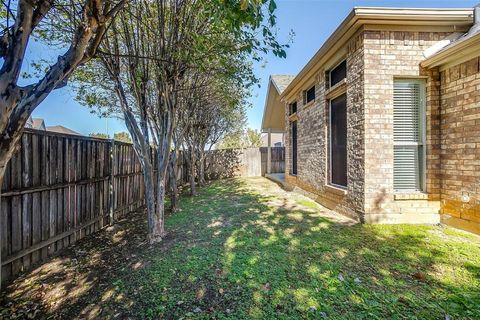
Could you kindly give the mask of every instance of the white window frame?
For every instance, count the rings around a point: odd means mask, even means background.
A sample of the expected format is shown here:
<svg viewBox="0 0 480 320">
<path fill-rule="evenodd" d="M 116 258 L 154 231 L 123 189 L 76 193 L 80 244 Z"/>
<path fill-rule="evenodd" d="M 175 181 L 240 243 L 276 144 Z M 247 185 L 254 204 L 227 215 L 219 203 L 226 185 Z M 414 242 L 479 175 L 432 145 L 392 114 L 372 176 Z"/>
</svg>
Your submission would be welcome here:
<svg viewBox="0 0 480 320">
<path fill-rule="evenodd" d="M 394 185 L 394 193 L 408 193 L 417 192 L 421 193 L 426 191 L 426 169 L 427 165 L 426 156 L 427 153 L 426 134 L 426 79 L 417 79 L 413 78 L 409 79 L 401 78 L 394 78 L 394 85 L 399 82 L 408 83 L 416 83 L 420 85 L 420 89 L 419 98 L 420 102 L 419 111 L 419 118 L 420 118 L 418 123 L 419 127 L 420 141 L 418 142 L 396 142 L 393 138 L 393 146 L 415 146 L 419 149 L 421 148 L 422 153 L 418 155 L 422 157 L 421 165 L 419 172 L 420 186 L 421 190 L 411 189 L 395 189 Z M 395 108 L 394 101 L 393 103 L 393 108 Z M 392 101 L 393 99 L 393 93 L 392 95 Z"/>
</svg>

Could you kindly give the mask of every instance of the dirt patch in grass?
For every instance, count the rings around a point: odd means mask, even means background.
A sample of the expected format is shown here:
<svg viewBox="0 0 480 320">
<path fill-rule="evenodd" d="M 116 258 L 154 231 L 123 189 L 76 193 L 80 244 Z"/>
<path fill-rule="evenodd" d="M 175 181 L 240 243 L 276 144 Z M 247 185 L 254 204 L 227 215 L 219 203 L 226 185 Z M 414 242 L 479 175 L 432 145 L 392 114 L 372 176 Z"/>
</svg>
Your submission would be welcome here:
<svg viewBox="0 0 480 320">
<path fill-rule="evenodd" d="M 144 212 L 137 212 L 129 215 L 128 219 L 121 220 L 116 224 L 79 241 L 37 268 L 18 278 L 3 293 L 1 302 L 2 308 L 1 315 L 11 319 L 35 318 L 40 315 L 51 314 L 56 318 L 93 317 L 106 312 L 112 313 L 116 310 L 110 310 L 102 303 L 113 297 L 114 285 L 112 281 L 120 274 L 131 271 L 136 271 L 148 267 L 149 263 L 145 253 L 149 248 L 145 240 Z"/>
<path fill-rule="evenodd" d="M 9 286 L 1 297 L 1 318 L 56 318 L 60 319 L 93 318 L 119 319 L 130 318 L 163 319 L 234 319 L 271 318 L 294 319 L 302 318 L 355 319 L 446 319 L 476 319 L 480 313 L 480 238 L 446 227 L 361 225 L 328 210 L 300 195 L 283 191 L 277 185 L 262 178 L 220 180 L 200 190 L 197 197 L 181 197 L 181 211 L 167 218 L 168 235 L 162 243 L 152 246 L 145 242 L 145 213 L 135 213 L 114 226 L 82 240 L 38 268 L 24 275 Z"/>
</svg>

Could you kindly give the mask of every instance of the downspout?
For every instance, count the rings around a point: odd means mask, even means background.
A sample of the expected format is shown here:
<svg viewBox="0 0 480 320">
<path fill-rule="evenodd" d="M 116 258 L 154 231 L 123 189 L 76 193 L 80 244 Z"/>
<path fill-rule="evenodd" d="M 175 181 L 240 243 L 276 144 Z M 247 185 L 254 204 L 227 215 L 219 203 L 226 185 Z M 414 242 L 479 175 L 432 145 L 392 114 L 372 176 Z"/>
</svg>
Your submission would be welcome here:
<svg viewBox="0 0 480 320">
<path fill-rule="evenodd" d="M 468 32 L 468 35 L 474 34 L 478 32 L 480 32 L 480 3 L 473 8 L 473 19 L 474 17 L 473 25 Z"/>
</svg>

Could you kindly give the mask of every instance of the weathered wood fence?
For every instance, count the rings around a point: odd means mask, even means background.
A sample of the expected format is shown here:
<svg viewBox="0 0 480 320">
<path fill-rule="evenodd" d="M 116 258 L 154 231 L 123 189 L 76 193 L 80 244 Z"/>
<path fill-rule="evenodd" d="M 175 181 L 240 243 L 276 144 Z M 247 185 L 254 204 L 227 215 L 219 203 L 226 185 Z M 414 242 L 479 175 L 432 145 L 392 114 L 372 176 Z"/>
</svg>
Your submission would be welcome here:
<svg viewBox="0 0 480 320">
<path fill-rule="evenodd" d="M 8 281 L 14 278 L 23 270 L 80 239 L 112 223 L 118 218 L 142 207 L 144 203 L 143 192 L 144 187 L 141 168 L 133 149 L 132 145 L 116 141 L 69 135 L 26 129 L 22 138 L 20 148 L 8 165 L 2 187 L 0 215 L 2 282 Z M 257 176 L 264 175 L 266 171 L 267 148 L 253 148 L 249 149 L 216 150 L 207 155 L 206 176 L 211 179 L 239 176 Z M 272 148 L 272 173 L 284 171 L 284 148 Z M 178 162 L 177 177 L 180 183 L 187 181 L 186 175 L 188 171 L 181 155 Z"/>
<path fill-rule="evenodd" d="M 230 149 L 220 150 L 213 150 L 207 155 L 206 164 L 207 169 L 206 174 L 210 179 L 227 178 L 238 176 L 264 176 L 267 171 L 267 147 L 263 147 L 259 148 Z M 285 147 L 271 147 L 271 173 L 281 173 L 285 172 Z"/>
<path fill-rule="evenodd" d="M 143 183 L 140 165 L 135 156 L 131 145 L 119 142 L 78 136 L 63 135 L 42 131 L 27 130 L 22 138 L 20 149 L 14 156 L 7 167 L 2 188 L 1 209 L 1 231 L 2 281 L 9 280 L 32 264 L 113 222 L 116 218 L 141 207 L 143 203 Z"/>
<path fill-rule="evenodd" d="M 271 147 L 271 164 L 270 173 L 285 173 L 285 147 Z M 268 148 L 264 147 L 260 148 L 261 154 L 261 162 L 262 166 L 261 170 L 261 175 L 264 176 L 267 172 L 267 158 Z"/>
</svg>

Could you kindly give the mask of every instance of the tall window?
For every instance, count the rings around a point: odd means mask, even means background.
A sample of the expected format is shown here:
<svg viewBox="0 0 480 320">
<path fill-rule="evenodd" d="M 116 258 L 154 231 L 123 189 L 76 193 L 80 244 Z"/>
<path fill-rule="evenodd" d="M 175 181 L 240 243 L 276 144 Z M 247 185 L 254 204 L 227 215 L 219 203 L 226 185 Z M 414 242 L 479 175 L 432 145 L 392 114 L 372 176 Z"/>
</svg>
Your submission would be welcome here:
<svg viewBox="0 0 480 320">
<path fill-rule="evenodd" d="M 346 98 L 346 94 L 344 94 L 330 101 L 330 178 L 330 182 L 334 185 L 345 187 L 347 186 L 347 117 Z"/>
<path fill-rule="evenodd" d="M 297 121 L 293 121 L 290 125 L 291 125 L 291 174 L 296 176 L 297 172 Z"/>
<path fill-rule="evenodd" d="M 398 191 L 420 191 L 424 189 L 425 157 L 425 85 L 423 80 L 396 80 L 394 83 L 394 189 Z"/>
</svg>

